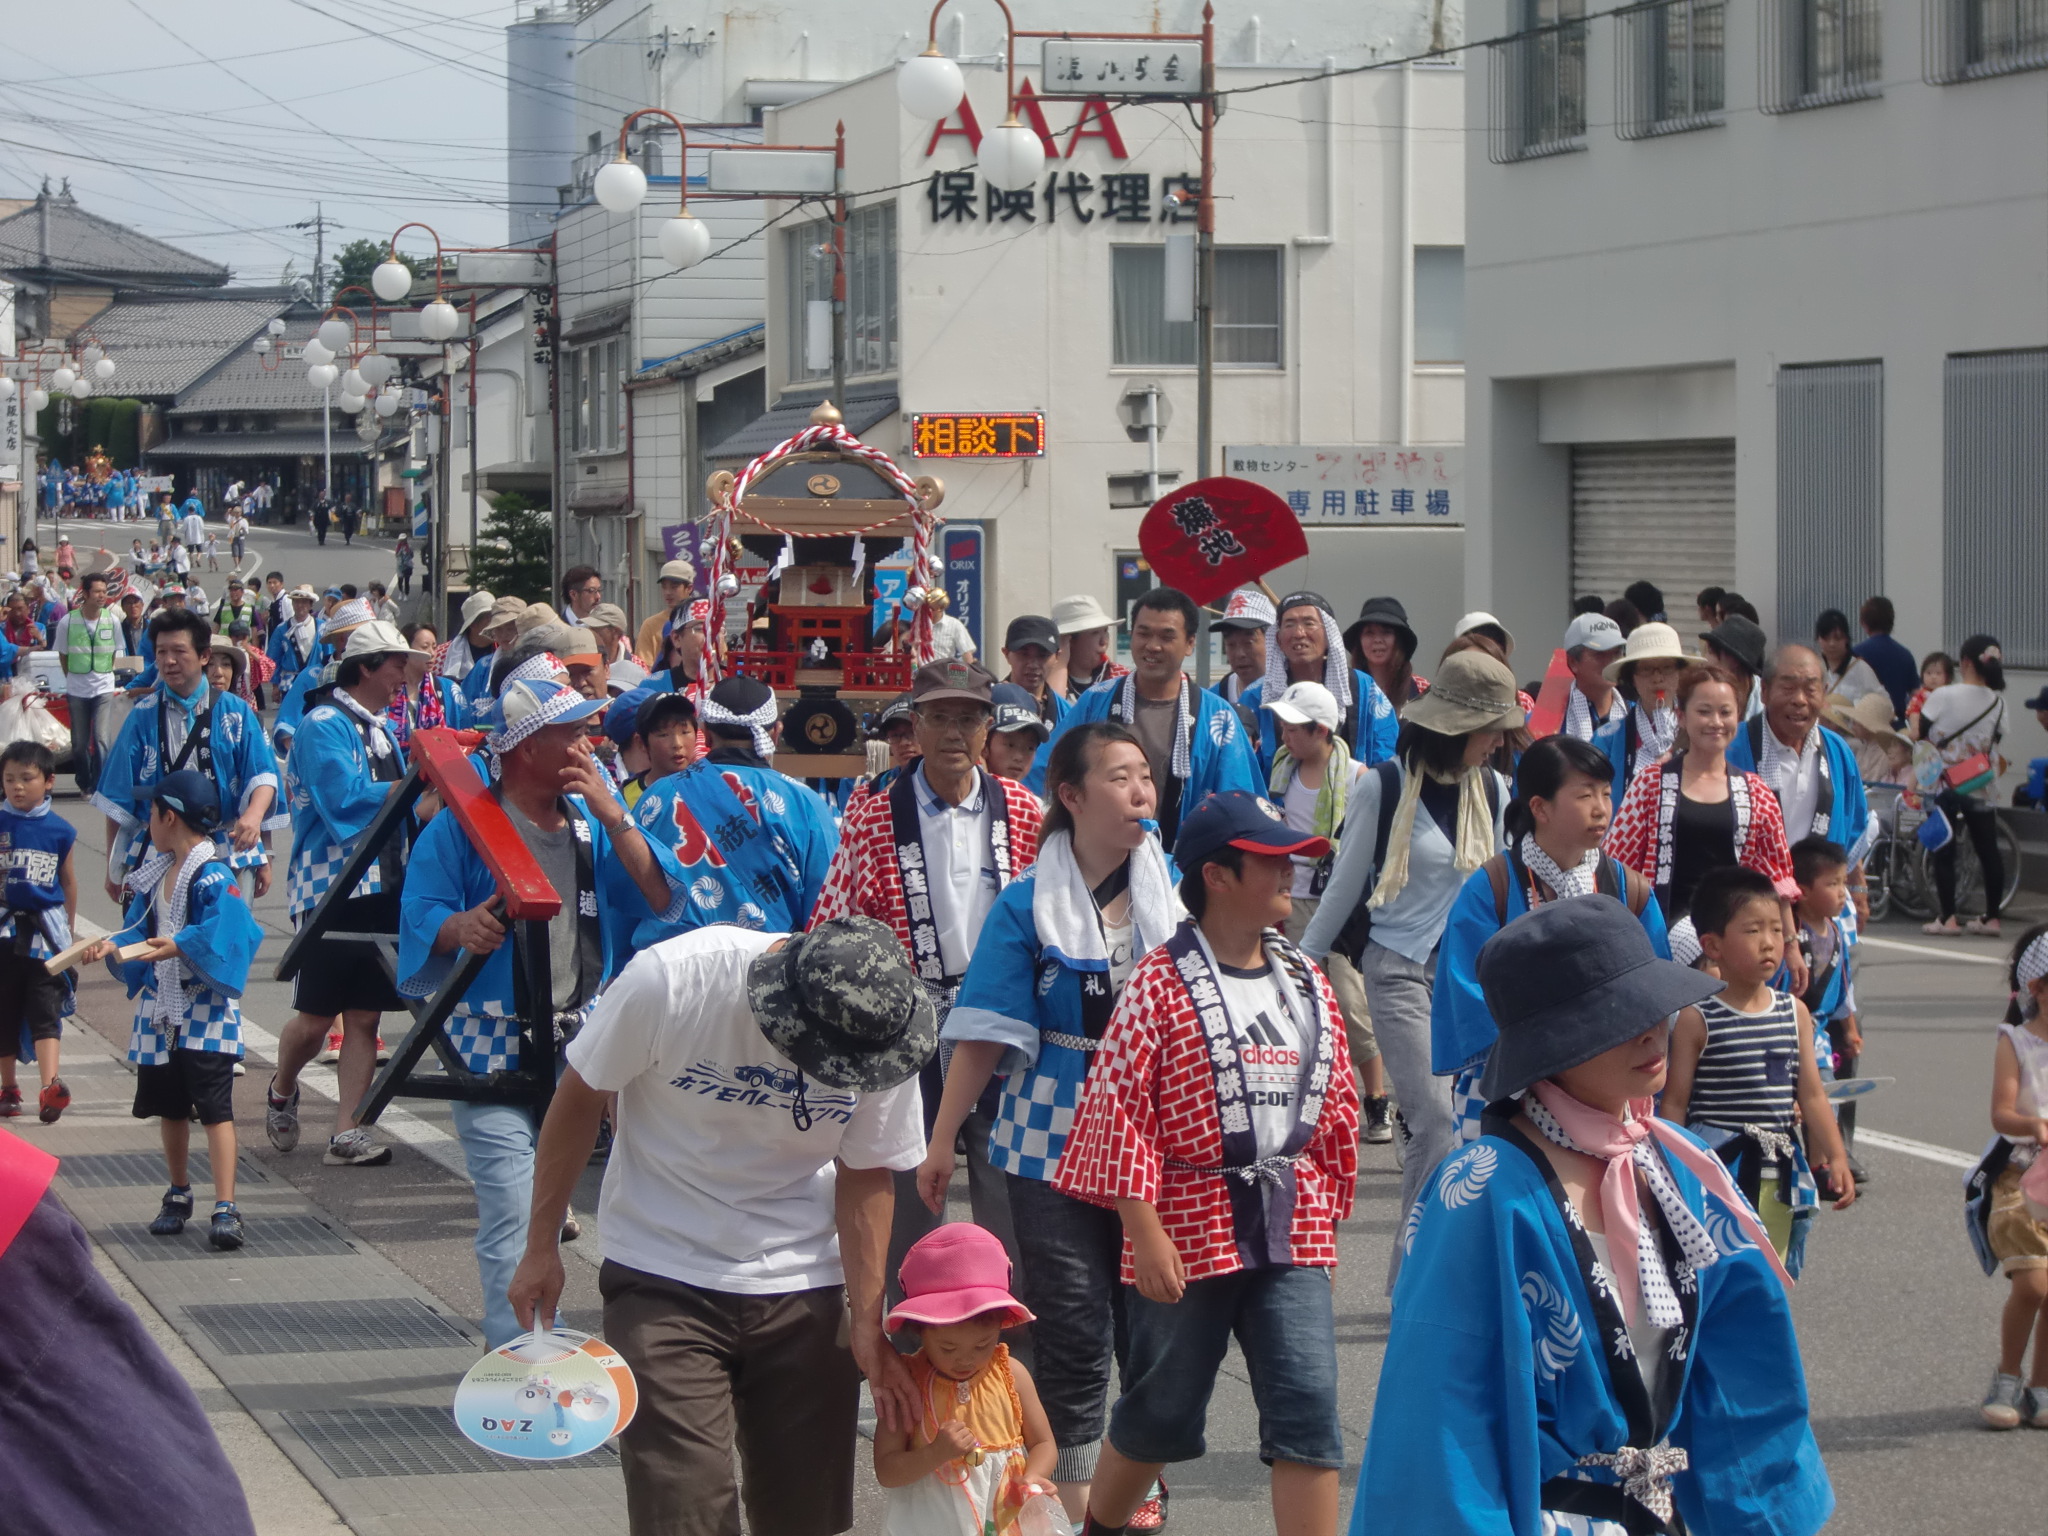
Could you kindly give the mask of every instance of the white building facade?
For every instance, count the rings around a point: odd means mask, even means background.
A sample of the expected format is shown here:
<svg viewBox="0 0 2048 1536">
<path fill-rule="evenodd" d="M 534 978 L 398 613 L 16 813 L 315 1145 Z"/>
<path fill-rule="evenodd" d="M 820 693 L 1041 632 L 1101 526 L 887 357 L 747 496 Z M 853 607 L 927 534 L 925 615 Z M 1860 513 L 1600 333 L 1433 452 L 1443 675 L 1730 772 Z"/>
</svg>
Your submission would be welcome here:
<svg viewBox="0 0 2048 1536">
<path fill-rule="evenodd" d="M 1468 99 L 1468 596 L 1527 637 L 1561 634 L 1574 591 L 1616 598 L 1630 579 L 1654 580 L 1689 641 L 1697 589 L 1713 584 L 1741 591 L 1779 639 L 1810 639 L 1815 614 L 1885 592 L 1897 605 L 1899 639 L 1923 653 L 1985 630 L 2001 638 L 2008 667 L 2048 668 L 2048 543 L 2048 161 L 2038 151 L 2048 89 L 2048 12 L 1995 0 L 1671 0 L 1587 19 L 1579 0 L 1489 0 L 1470 18 L 1473 35 L 1509 39 L 1473 53 Z"/>
<path fill-rule="evenodd" d="M 1009 619 L 1076 592 L 1121 605 L 1152 583 L 1138 556 L 1138 527 L 1146 502 L 1147 446 L 1129 435 L 1119 408 L 1133 391 L 1156 386 L 1167 418 L 1158 457 L 1160 489 L 1197 478 L 1195 326 L 1164 319 L 1166 237 L 1191 230 L 1201 159 L 1192 115 L 1177 107 L 1048 101 L 1039 106 L 1050 148 L 1038 185 L 1022 193 L 993 192 L 974 167 L 976 134 L 1003 120 L 1003 76 L 994 65 L 967 68 L 969 110 L 935 126 L 902 112 L 891 67 L 764 116 L 769 143 L 825 143 L 845 123 L 848 191 L 847 424 L 911 470 L 944 479 L 947 528 L 979 532 L 974 591 L 962 613 L 992 659 Z M 1458 284 L 1463 242 L 1463 71 L 1450 67 L 1302 78 L 1299 68 L 1220 69 L 1219 87 L 1272 86 L 1231 100 L 1216 130 L 1217 290 L 1213 474 L 1224 472 L 1225 447 L 1241 445 L 1456 449 L 1465 434 Z M 1317 585 L 1343 610 L 1378 592 L 1403 594 L 1429 648 L 1442 645 L 1461 597 L 1462 545 L 1455 508 L 1435 522 L 1350 513 L 1310 532 L 1311 560 L 1270 577 L 1275 586 Z M 709 450 L 727 468 L 799 427 L 828 386 L 829 357 L 806 322 L 810 306 L 829 294 L 826 209 L 814 204 L 786 217 L 767 237 L 766 417 Z M 917 416 L 953 412 L 1043 416 L 1043 456 L 1008 460 L 920 455 Z M 1020 52 L 1018 78 L 1037 90 L 1037 59 Z"/>
</svg>

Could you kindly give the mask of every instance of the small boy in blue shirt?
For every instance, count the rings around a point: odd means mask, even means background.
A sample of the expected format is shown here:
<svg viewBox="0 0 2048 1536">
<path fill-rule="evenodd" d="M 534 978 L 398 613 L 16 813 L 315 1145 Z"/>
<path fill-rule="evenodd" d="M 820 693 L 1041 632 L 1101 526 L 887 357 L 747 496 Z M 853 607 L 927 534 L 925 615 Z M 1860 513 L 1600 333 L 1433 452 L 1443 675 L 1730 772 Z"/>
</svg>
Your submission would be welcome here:
<svg viewBox="0 0 2048 1536">
<path fill-rule="evenodd" d="M 27 740 L 10 743 L 0 754 L 0 785 L 6 797 L 0 811 L 0 969 L 0 1119 L 18 1117 L 23 1109 L 16 1064 L 21 1053 L 32 1054 L 40 1076 L 39 1119 L 53 1124 L 72 1101 L 70 1092 L 58 1074 L 61 1018 L 72 1011 L 69 977 L 50 975 L 42 962 L 69 946 L 78 897 L 72 859 L 76 830 L 52 809 L 56 759 L 48 747 Z"/>
<path fill-rule="evenodd" d="M 233 1068 L 243 1053 L 238 1002 L 262 936 L 226 860 L 226 848 L 210 839 L 221 818 L 218 790 L 209 774 L 185 769 L 164 778 L 152 792 L 150 815 L 151 852 L 128 879 L 127 927 L 96 945 L 86 959 L 108 958 L 109 968 L 137 1001 L 128 1059 L 138 1065 L 134 1117 L 159 1117 L 170 1182 L 151 1233 L 175 1237 L 194 1212 L 188 1173 L 189 1119 L 196 1117 L 205 1129 L 216 1197 L 208 1239 L 216 1249 L 239 1249 L 244 1240 L 242 1220 L 234 1201 L 237 1148 L 232 1102 Z M 115 951 L 138 944 L 143 952 L 124 962 Z"/>
</svg>

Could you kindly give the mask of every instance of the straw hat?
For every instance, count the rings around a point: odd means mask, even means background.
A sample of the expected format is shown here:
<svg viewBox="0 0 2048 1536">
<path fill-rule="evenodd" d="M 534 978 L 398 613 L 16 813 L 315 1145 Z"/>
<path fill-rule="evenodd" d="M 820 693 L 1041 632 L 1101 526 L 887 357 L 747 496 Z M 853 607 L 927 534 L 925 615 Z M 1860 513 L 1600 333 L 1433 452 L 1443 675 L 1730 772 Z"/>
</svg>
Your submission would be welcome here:
<svg viewBox="0 0 2048 1536">
<path fill-rule="evenodd" d="M 1906 739 L 1893 728 L 1893 712 L 1889 696 L 1882 690 L 1866 694 L 1851 703 L 1839 695 L 1830 695 L 1822 712 L 1827 722 L 1853 735 L 1859 730 L 1878 742 Z"/>
<path fill-rule="evenodd" d="M 1604 668 L 1603 675 L 1610 682 L 1618 680 L 1623 669 L 1635 663 L 1653 660 L 1675 660 L 1683 666 L 1699 664 L 1700 658 L 1685 652 L 1676 630 L 1667 623 L 1648 622 L 1638 626 L 1627 636 L 1621 657 Z"/>
</svg>

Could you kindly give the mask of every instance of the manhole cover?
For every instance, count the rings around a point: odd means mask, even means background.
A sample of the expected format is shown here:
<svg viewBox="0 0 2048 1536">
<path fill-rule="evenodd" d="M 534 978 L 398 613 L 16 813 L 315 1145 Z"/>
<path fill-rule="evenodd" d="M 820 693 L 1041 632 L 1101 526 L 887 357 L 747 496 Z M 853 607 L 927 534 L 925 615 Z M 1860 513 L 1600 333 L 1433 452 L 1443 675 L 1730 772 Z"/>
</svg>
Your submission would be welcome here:
<svg viewBox="0 0 2048 1536">
<path fill-rule="evenodd" d="M 285 1411 L 283 1419 L 337 1476 L 345 1478 L 444 1475 L 616 1467 L 620 1457 L 611 1443 L 572 1462 L 534 1462 L 496 1456 L 462 1437 L 447 1408 L 419 1405 L 390 1405 L 356 1408 Z"/>
<path fill-rule="evenodd" d="M 162 1153 L 157 1151 L 65 1155 L 61 1158 L 57 1176 L 80 1188 L 101 1188 L 139 1186 L 160 1187 L 168 1182 Z M 196 1191 L 211 1188 L 212 1171 L 207 1152 L 193 1151 L 189 1158 L 189 1176 Z M 266 1174 L 246 1158 L 237 1158 L 237 1179 L 242 1182 L 267 1182 Z"/>
<path fill-rule="evenodd" d="M 206 1304 L 189 1306 L 187 1312 L 223 1352 L 234 1355 L 337 1352 L 433 1348 L 476 1349 L 477 1343 L 457 1323 L 413 1298 Z"/>
</svg>

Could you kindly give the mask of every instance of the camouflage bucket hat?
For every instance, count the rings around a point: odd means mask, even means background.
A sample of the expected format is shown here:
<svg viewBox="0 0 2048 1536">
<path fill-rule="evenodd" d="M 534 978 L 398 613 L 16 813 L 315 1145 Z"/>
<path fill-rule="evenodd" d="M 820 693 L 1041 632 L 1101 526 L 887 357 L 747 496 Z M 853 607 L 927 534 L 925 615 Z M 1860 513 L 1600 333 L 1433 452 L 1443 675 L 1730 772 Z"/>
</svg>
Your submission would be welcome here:
<svg viewBox="0 0 2048 1536">
<path fill-rule="evenodd" d="M 914 1077 L 938 1049 L 938 1024 L 935 1008 L 891 929 L 871 917 L 851 916 L 821 923 L 809 933 L 793 936 L 781 950 L 757 956 L 748 969 L 748 998 L 763 1036 L 803 1071 L 828 1086 L 865 1092 L 886 1091 Z"/>
</svg>

